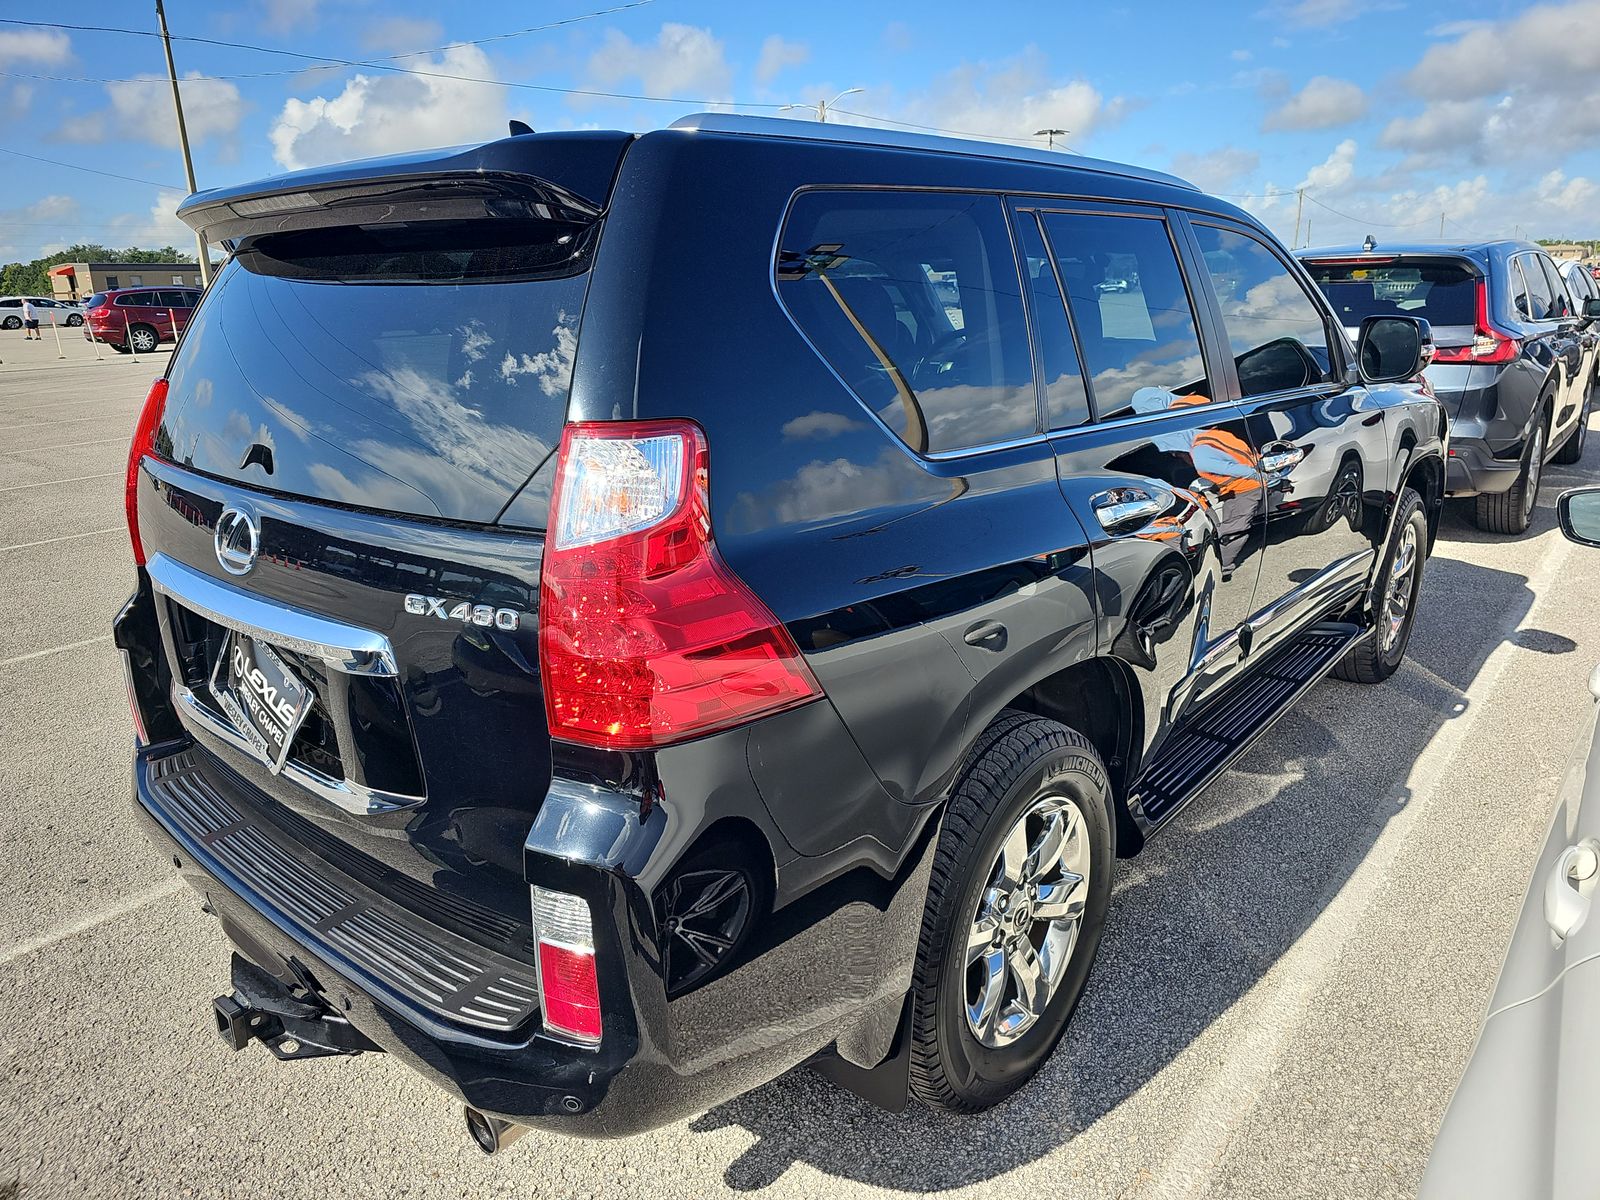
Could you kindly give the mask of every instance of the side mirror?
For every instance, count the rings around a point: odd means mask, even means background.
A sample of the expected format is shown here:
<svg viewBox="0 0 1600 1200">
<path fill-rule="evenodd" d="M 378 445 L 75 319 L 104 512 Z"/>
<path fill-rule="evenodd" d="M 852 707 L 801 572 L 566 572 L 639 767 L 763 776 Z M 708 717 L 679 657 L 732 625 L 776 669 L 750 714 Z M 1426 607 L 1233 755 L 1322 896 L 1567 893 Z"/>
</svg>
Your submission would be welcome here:
<svg viewBox="0 0 1600 1200">
<path fill-rule="evenodd" d="M 1600 320 L 1600 297 L 1584 299 L 1582 314 L 1585 319 L 1590 320 Z"/>
<path fill-rule="evenodd" d="M 1570 540 L 1586 546 L 1600 547 L 1600 487 L 1590 486 L 1568 490 L 1560 495 L 1557 502 L 1558 518 L 1563 535 Z"/>
<path fill-rule="evenodd" d="M 1430 323 L 1424 319 L 1400 316 L 1371 316 L 1362 320 L 1357 345 L 1357 358 L 1362 382 L 1369 384 L 1400 382 L 1417 377 L 1433 360 L 1434 346 Z"/>
</svg>

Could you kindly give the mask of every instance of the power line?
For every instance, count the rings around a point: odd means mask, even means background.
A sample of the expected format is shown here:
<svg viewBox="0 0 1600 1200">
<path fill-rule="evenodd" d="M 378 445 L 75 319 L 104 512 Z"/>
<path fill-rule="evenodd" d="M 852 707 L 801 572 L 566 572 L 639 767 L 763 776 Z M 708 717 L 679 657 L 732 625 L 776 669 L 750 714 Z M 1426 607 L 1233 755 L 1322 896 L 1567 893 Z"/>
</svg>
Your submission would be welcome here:
<svg viewBox="0 0 1600 1200">
<path fill-rule="evenodd" d="M 1376 228 L 1401 229 L 1413 228 L 1431 221 L 1431 217 L 1416 221 L 1405 223 L 1392 223 L 1372 221 L 1362 217 L 1343 212 L 1319 200 L 1307 191 L 1306 199 L 1329 212 L 1344 219 Z"/>
<path fill-rule="evenodd" d="M 0 153 L 6 154 L 56 166 L 175 191 L 184 191 L 178 185 L 122 175 L 63 161 L 46 158 L 7 148 L 0 146 Z"/>
</svg>

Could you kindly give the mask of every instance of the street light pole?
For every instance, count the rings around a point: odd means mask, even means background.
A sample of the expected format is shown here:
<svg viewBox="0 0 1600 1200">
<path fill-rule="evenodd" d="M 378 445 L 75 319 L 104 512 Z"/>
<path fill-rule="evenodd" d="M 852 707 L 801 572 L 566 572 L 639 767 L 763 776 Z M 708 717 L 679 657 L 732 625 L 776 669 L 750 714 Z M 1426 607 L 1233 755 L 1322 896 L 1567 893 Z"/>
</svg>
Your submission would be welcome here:
<svg viewBox="0 0 1600 1200">
<path fill-rule="evenodd" d="M 178 133 L 188 188 L 191 195 L 198 190 L 195 176 L 182 106 L 181 97 L 164 9 L 163 0 L 154 0 L 167 64 L 174 105 Z M 204 234 L 197 231 L 198 265 L 203 285 L 209 286 L 211 278 L 208 249 Z"/>
<path fill-rule="evenodd" d="M 1036 131 L 1035 136 L 1047 136 L 1047 149 L 1053 150 L 1054 146 L 1054 138 L 1057 136 L 1065 136 L 1070 130 L 1059 128 L 1044 128 Z"/>
<path fill-rule="evenodd" d="M 786 111 L 799 108 L 813 109 L 816 113 L 818 121 L 826 124 L 828 107 L 836 104 L 846 96 L 862 92 L 864 89 L 857 87 L 844 90 L 830 100 L 819 100 L 814 104 L 784 104 L 778 111 Z"/>
</svg>

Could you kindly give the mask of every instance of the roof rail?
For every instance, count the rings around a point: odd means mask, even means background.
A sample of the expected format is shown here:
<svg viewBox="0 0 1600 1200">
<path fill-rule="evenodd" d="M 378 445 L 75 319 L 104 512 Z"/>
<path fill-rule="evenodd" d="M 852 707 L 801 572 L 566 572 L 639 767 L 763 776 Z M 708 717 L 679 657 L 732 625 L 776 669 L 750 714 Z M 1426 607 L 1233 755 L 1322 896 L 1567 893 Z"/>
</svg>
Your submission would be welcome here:
<svg viewBox="0 0 1600 1200">
<path fill-rule="evenodd" d="M 777 117 L 759 117 L 710 112 L 693 114 L 677 120 L 669 127 L 676 130 L 697 130 L 779 138 L 877 146 L 1042 164 L 1134 178 L 1199 191 L 1195 184 L 1167 173 L 1078 155 L 1033 147 L 1005 145 L 982 140 L 887 130 L 861 125 L 817 122 Z"/>
</svg>

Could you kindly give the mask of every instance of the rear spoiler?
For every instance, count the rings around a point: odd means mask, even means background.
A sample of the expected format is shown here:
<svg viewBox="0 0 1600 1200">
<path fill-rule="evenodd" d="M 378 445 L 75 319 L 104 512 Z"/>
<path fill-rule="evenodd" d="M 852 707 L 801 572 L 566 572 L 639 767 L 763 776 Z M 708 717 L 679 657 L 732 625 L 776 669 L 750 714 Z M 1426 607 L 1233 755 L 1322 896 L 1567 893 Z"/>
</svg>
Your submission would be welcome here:
<svg viewBox="0 0 1600 1200">
<path fill-rule="evenodd" d="M 622 132 L 517 136 L 472 149 L 379 159 L 303 171 L 260 182 L 194 194 L 178 207 L 177 216 L 210 241 L 233 243 L 262 234 L 327 227 L 407 221 L 494 218 L 544 219 L 588 223 L 604 212 L 621 158 L 633 136 Z"/>
</svg>

